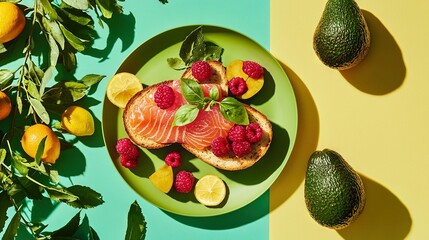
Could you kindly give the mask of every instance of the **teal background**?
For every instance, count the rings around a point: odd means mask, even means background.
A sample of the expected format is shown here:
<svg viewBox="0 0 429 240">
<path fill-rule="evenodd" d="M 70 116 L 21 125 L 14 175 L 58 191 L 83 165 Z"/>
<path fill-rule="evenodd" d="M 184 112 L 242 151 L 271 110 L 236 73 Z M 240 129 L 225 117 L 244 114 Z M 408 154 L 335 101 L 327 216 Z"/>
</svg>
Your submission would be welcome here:
<svg viewBox="0 0 429 240">
<path fill-rule="evenodd" d="M 128 0 L 119 2 L 124 8 L 124 14 L 116 16 L 105 24 L 104 29 L 97 25 L 98 38 L 92 48 L 77 56 L 78 67 L 73 74 L 78 79 L 89 73 L 103 74 L 107 76 L 89 96 L 80 103 L 94 114 L 96 123 L 96 131 L 93 137 L 80 137 L 74 148 L 63 151 L 56 165 L 61 176 L 61 183 L 65 185 L 78 184 L 89 186 L 103 195 L 104 204 L 95 208 L 81 211 L 89 217 L 90 224 L 97 232 L 101 239 L 123 239 L 125 235 L 128 208 L 135 199 L 139 203 L 147 222 L 147 239 L 269 239 L 269 195 L 268 191 L 251 204 L 231 213 L 214 217 L 194 218 L 181 216 L 162 211 L 148 203 L 133 191 L 118 174 L 108 155 L 103 142 L 101 124 L 102 101 L 108 80 L 115 72 L 124 59 L 136 48 L 146 40 L 166 30 L 184 25 L 199 24 L 216 25 L 232 29 L 250 37 L 269 50 L 269 21 L 269 0 L 248 0 L 244 1 L 218 0 L 171 0 L 165 5 L 156 0 L 146 0 L 134 1 Z M 32 211 L 32 218 L 49 224 L 48 230 L 53 230 L 63 225 L 78 211 L 65 205 L 56 205 L 47 200 L 35 201 L 35 206 L 28 206 Z M 12 68 L 18 66 L 23 60 L 0 59 L 0 68 Z M 71 73 L 64 73 L 60 70 L 59 77 L 71 77 Z M 18 239 L 28 239 L 23 233 Z"/>
</svg>

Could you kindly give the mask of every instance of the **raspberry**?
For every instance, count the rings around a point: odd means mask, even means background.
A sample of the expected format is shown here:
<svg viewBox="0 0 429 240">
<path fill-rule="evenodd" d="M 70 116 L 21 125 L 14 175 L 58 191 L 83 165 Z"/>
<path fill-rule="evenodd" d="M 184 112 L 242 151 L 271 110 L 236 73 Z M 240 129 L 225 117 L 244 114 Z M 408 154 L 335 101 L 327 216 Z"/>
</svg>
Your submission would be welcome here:
<svg viewBox="0 0 429 240">
<path fill-rule="evenodd" d="M 212 69 L 208 62 L 202 61 L 197 61 L 192 64 L 191 69 L 192 75 L 199 81 L 205 81 L 209 79 L 211 77 L 212 73 Z"/>
<path fill-rule="evenodd" d="M 138 147 L 133 144 L 128 138 L 122 138 L 124 139 L 119 139 L 117 142 L 116 149 L 119 154 L 122 155 L 126 156 L 129 159 L 137 159 L 139 155 L 139 151 Z"/>
<path fill-rule="evenodd" d="M 177 192 L 186 193 L 190 192 L 192 190 L 194 183 L 194 178 L 193 174 L 184 170 L 180 171 L 176 174 L 176 175 L 174 183 L 174 188 Z"/>
<path fill-rule="evenodd" d="M 122 138 L 117 141 L 116 147 L 116 151 L 120 154 L 122 154 L 128 151 L 128 149 L 132 147 L 133 145 L 133 144 L 129 138 Z"/>
<path fill-rule="evenodd" d="M 229 131 L 227 137 L 231 142 L 240 141 L 246 141 L 246 129 L 244 126 L 240 125 L 234 125 Z"/>
<path fill-rule="evenodd" d="M 166 164 L 174 168 L 180 166 L 182 159 L 180 152 L 176 150 L 175 150 L 171 152 L 165 157 L 165 160 Z"/>
<path fill-rule="evenodd" d="M 218 137 L 213 140 L 211 144 L 211 149 L 214 155 L 218 156 L 219 157 L 224 157 L 228 155 L 229 151 L 230 148 L 229 143 L 225 137 Z"/>
<path fill-rule="evenodd" d="M 255 143 L 261 140 L 262 136 L 262 130 L 260 126 L 256 123 L 252 123 L 248 125 L 247 124 L 246 131 L 246 136 L 249 142 L 254 143 Z"/>
<path fill-rule="evenodd" d="M 232 149 L 234 154 L 239 157 L 245 156 L 247 154 L 251 152 L 251 144 L 247 141 L 240 141 L 238 142 L 233 142 L 232 145 Z"/>
<path fill-rule="evenodd" d="M 244 79 L 240 77 L 233 77 L 228 83 L 229 90 L 230 90 L 233 95 L 238 96 L 239 96 L 247 92 L 248 88 L 246 83 Z"/>
<path fill-rule="evenodd" d="M 154 95 L 154 100 L 158 107 L 162 109 L 166 109 L 170 107 L 174 104 L 175 99 L 175 95 L 173 89 L 170 87 L 164 84 L 161 84 L 157 89 Z"/>
<path fill-rule="evenodd" d="M 129 138 L 123 138 L 118 140 L 116 146 L 116 150 L 120 155 L 120 161 L 121 165 L 127 168 L 133 168 L 137 166 L 139 154 L 139 148 L 132 143 Z"/>
<path fill-rule="evenodd" d="M 120 155 L 120 161 L 121 165 L 127 168 L 135 168 L 137 166 L 138 162 L 138 158 L 130 158 L 126 155 Z"/>
<path fill-rule="evenodd" d="M 244 73 L 246 73 L 250 77 L 254 79 L 257 79 L 261 77 L 264 71 L 264 70 L 261 65 L 255 62 L 251 61 L 245 61 L 244 60 L 242 69 Z"/>
</svg>

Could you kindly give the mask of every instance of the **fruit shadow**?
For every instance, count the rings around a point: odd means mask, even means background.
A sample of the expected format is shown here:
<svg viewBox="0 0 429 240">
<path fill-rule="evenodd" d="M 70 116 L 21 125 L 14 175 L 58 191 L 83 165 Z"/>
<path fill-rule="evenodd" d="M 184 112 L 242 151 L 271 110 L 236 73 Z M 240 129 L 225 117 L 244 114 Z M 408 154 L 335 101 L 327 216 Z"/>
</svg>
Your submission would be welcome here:
<svg viewBox="0 0 429 240">
<path fill-rule="evenodd" d="M 62 150 L 60 154 L 60 158 L 58 160 L 55 164 L 55 168 L 57 169 L 60 176 L 67 177 L 77 176 L 82 174 L 85 172 L 86 166 L 86 159 L 83 153 L 76 147 L 72 147 L 67 149 Z"/>
<path fill-rule="evenodd" d="M 319 136 L 319 117 L 316 105 L 308 89 L 300 78 L 296 73 L 283 63 L 281 63 L 282 67 L 286 73 L 292 85 L 296 98 L 298 110 L 298 128 L 295 143 L 288 161 L 282 172 L 270 188 L 270 210 L 273 211 L 287 200 L 296 190 L 304 180 L 307 166 L 308 160 L 317 147 Z"/>
<path fill-rule="evenodd" d="M 388 189 L 379 183 L 361 174 L 361 176 L 366 192 L 367 198 L 365 208 L 359 217 L 349 227 L 337 231 L 344 239 L 351 240 L 356 240 L 361 239 L 372 240 L 385 239 L 396 240 L 405 239 L 410 231 L 412 224 L 412 219 L 409 211 L 397 196 Z"/>
<path fill-rule="evenodd" d="M 255 106 L 261 105 L 267 102 L 271 99 L 275 92 L 275 82 L 271 74 L 268 70 L 264 68 L 264 83 L 263 87 L 260 92 L 251 98 L 246 100 L 241 100 L 245 103 L 249 105 L 257 105 Z"/>
<path fill-rule="evenodd" d="M 388 30 L 378 18 L 368 11 L 362 11 L 369 28 L 371 41 L 371 45 L 368 53 L 364 60 L 358 65 L 350 69 L 341 71 L 340 72 L 347 81 L 356 88 L 363 92 L 374 95 L 382 95 L 387 94 L 399 88 L 404 82 L 406 74 L 406 68 L 400 47 Z"/>
</svg>

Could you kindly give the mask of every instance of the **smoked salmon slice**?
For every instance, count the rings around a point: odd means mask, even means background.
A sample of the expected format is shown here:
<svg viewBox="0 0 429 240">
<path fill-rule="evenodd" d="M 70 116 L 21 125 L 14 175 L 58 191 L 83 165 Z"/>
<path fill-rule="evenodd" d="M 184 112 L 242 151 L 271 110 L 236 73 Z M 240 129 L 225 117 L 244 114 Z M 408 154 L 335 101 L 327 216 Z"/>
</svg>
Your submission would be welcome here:
<svg viewBox="0 0 429 240">
<path fill-rule="evenodd" d="M 177 143 L 183 143 L 197 149 L 204 149 L 210 146 L 211 142 L 218 137 L 226 137 L 228 132 L 234 123 L 230 122 L 223 117 L 219 109 L 218 105 L 213 106 L 209 111 L 199 110 L 197 117 L 193 122 L 184 126 L 178 126 L 172 127 L 174 116 L 178 108 L 187 103 L 180 91 L 180 80 L 174 80 L 163 83 L 171 87 L 175 94 L 175 101 L 173 105 L 165 110 L 158 107 L 154 100 L 154 96 L 155 90 L 138 98 L 133 99 L 132 109 L 127 109 L 125 118 L 127 122 L 126 126 L 128 132 L 133 132 L 133 134 L 143 136 L 156 142 L 164 144 Z M 208 96 L 210 90 L 214 85 L 218 88 L 220 96 L 222 92 L 220 86 L 215 84 L 200 84 L 205 96 Z"/>
</svg>

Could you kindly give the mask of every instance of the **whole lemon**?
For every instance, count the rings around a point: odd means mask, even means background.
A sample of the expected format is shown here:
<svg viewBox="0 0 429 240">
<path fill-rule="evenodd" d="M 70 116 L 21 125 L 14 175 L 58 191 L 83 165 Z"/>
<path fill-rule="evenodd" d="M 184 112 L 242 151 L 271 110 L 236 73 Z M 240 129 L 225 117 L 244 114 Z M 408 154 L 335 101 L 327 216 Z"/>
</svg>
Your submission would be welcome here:
<svg viewBox="0 0 429 240">
<path fill-rule="evenodd" d="M 0 120 L 2 120 L 9 116 L 9 115 L 11 111 L 11 107 L 12 107 L 10 99 L 4 92 L 0 91 Z"/>
<path fill-rule="evenodd" d="M 1 18 L 0 25 L 0 43 L 5 43 L 14 39 L 22 32 L 26 24 L 26 20 L 24 14 L 18 6 L 12 3 L 8 2 L 0 2 L 0 14 Z"/>
<path fill-rule="evenodd" d="M 90 112 L 83 108 L 79 106 L 70 106 L 63 112 L 61 120 L 61 124 L 64 129 L 68 132 L 76 136 L 89 136 L 93 134 L 95 130 L 94 125 L 94 121 L 93 117 Z"/>
<path fill-rule="evenodd" d="M 24 150 L 29 156 L 34 158 L 36 155 L 38 147 L 43 138 L 47 137 L 45 142 L 44 151 L 41 158 L 43 162 L 51 163 L 55 163 L 58 158 L 60 154 L 60 142 L 56 134 L 52 130 L 52 129 L 47 126 L 43 124 L 36 124 L 27 128 L 24 133 L 21 140 L 21 144 Z"/>
</svg>

